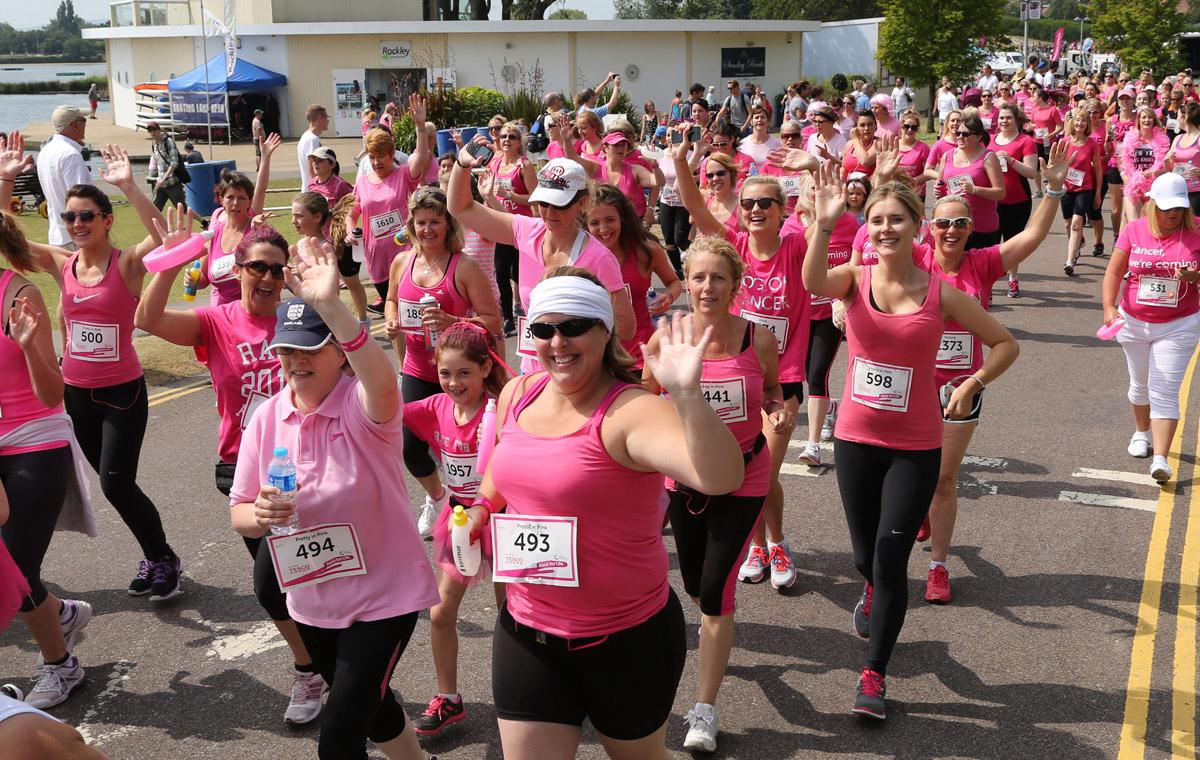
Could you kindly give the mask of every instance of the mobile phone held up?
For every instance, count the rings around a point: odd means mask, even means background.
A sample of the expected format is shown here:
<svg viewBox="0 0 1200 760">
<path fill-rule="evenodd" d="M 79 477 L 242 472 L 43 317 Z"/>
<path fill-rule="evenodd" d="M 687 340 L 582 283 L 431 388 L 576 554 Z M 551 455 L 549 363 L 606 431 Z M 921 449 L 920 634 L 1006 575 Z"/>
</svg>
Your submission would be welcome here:
<svg viewBox="0 0 1200 760">
<path fill-rule="evenodd" d="M 468 154 L 477 159 L 484 165 L 488 164 L 494 155 L 494 151 L 487 144 L 472 142 L 467 147 Z"/>
<path fill-rule="evenodd" d="M 698 125 L 694 125 L 688 129 L 688 137 L 690 142 L 695 143 L 700 141 L 702 134 L 702 127 Z M 672 144 L 681 144 L 683 141 L 683 134 L 678 130 L 672 133 Z"/>
</svg>

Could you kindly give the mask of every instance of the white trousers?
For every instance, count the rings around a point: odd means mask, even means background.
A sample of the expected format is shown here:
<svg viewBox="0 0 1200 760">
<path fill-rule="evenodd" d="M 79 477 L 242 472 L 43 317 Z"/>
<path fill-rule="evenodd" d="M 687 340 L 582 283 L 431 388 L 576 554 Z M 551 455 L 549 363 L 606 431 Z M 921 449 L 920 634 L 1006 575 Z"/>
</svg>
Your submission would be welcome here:
<svg viewBox="0 0 1200 760">
<path fill-rule="evenodd" d="M 1139 406 L 1150 405 L 1150 419 L 1180 419 L 1179 393 L 1185 372 L 1200 337 L 1200 312 L 1187 317 L 1164 323 L 1149 323 L 1124 314 L 1125 323 L 1116 338 L 1125 352 L 1129 375 L 1128 401 Z"/>
</svg>

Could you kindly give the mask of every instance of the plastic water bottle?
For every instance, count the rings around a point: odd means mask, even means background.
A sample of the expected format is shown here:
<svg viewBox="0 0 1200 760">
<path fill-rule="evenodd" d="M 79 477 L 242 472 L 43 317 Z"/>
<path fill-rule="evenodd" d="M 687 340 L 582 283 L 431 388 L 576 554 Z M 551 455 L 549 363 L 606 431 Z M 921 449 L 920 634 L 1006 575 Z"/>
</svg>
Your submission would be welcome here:
<svg viewBox="0 0 1200 760">
<path fill-rule="evenodd" d="M 433 350 L 437 345 L 437 341 L 440 333 L 441 332 L 426 325 L 424 329 L 426 345 L 428 349 Z M 423 315 L 425 310 L 429 308 L 438 308 L 439 304 L 436 298 L 427 293 L 420 298 L 419 302 Z"/>
<path fill-rule="evenodd" d="M 182 297 L 184 301 L 191 302 L 195 300 L 198 290 L 198 285 L 202 270 L 201 263 L 198 259 L 184 271 L 185 278 Z"/>
<path fill-rule="evenodd" d="M 292 502 L 294 507 L 297 490 L 296 468 L 286 447 L 276 447 L 273 451 L 273 458 L 268 469 L 267 477 L 269 485 L 278 489 L 280 493 L 273 498 L 283 501 Z M 294 508 L 293 512 L 287 523 L 280 525 L 272 525 L 270 529 L 274 535 L 290 535 L 296 532 L 299 526 L 298 510 Z"/>
<path fill-rule="evenodd" d="M 476 470 L 481 480 L 487 466 L 494 449 L 496 436 L 497 408 L 495 399 L 488 399 L 481 423 L 481 433 L 477 456 Z"/>
<path fill-rule="evenodd" d="M 650 288 L 647 293 L 646 297 L 647 305 L 648 307 L 652 307 L 657 299 L 658 295 L 655 288 Z"/>
<path fill-rule="evenodd" d="M 481 557 L 481 547 L 479 542 L 471 543 L 470 539 L 471 529 L 471 521 L 462 506 L 455 506 L 451 519 L 451 550 L 456 567 L 460 574 L 466 577 L 472 577 L 478 573 Z"/>
<path fill-rule="evenodd" d="M 357 263 L 364 262 L 363 237 L 363 231 L 361 227 L 355 227 L 352 231 L 355 241 L 351 247 L 352 255 L 352 260 Z"/>
</svg>

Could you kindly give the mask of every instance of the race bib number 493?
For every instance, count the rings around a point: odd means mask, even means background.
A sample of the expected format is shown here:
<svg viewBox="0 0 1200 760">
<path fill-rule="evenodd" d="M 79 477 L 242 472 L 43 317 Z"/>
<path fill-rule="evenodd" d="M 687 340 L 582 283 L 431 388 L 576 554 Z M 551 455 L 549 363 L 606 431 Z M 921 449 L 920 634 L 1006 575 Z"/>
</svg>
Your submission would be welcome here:
<svg viewBox="0 0 1200 760">
<path fill-rule="evenodd" d="M 495 514 L 491 520 L 493 547 L 493 581 L 574 587 L 580 586 L 577 565 L 577 518 L 549 516 L 535 517 L 519 515 Z"/>
</svg>

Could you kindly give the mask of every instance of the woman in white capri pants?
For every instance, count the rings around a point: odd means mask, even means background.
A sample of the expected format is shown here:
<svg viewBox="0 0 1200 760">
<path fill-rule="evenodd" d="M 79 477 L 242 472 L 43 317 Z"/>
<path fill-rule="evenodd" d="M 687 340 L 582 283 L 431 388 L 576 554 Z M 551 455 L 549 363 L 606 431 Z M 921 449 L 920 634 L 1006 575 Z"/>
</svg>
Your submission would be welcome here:
<svg viewBox="0 0 1200 760">
<path fill-rule="evenodd" d="M 1200 291 L 1196 285 L 1200 275 L 1200 232 L 1189 204 L 1185 178 L 1175 173 L 1166 173 L 1154 179 L 1142 217 L 1123 226 L 1103 281 L 1102 294 L 1105 324 L 1124 318 L 1124 325 L 1116 337 L 1126 354 L 1130 379 L 1128 396 L 1133 412 L 1136 429 L 1127 449 L 1131 456 L 1144 458 L 1154 454 L 1149 474 L 1162 484 L 1173 477 L 1166 457 L 1180 417 L 1179 392 L 1185 370 L 1200 338 Z"/>
</svg>

